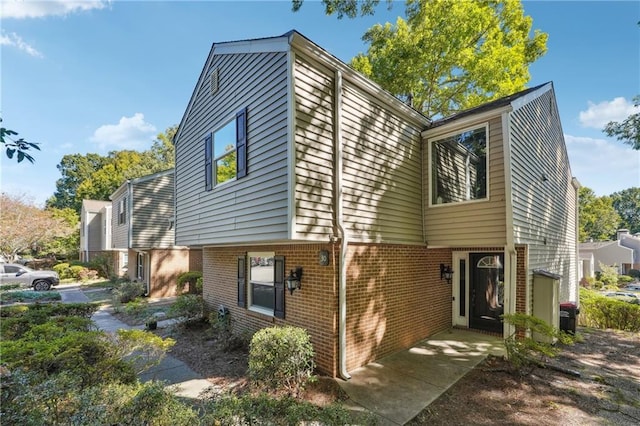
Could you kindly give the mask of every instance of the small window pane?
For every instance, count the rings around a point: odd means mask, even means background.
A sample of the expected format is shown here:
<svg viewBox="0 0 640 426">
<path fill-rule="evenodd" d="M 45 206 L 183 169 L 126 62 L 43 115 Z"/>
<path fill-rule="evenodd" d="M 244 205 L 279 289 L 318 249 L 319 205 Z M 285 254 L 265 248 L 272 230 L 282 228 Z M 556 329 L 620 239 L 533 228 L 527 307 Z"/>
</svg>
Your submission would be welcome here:
<svg viewBox="0 0 640 426">
<path fill-rule="evenodd" d="M 432 204 L 441 204 L 482 199 L 487 197 L 487 145 L 486 128 L 484 127 L 461 133 L 433 142 L 431 156 L 432 176 Z"/>
<path fill-rule="evenodd" d="M 230 150 L 235 150 L 236 134 L 236 129 L 235 120 L 233 120 L 220 129 L 214 133 L 214 157 L 217 158 Z"/>
<path fill-rule="evenodd" d="M 236 177 L 236 153 L 234 149 L 233 151 L 221 158 L 216 161 L 216 183 L 221 183 Z M 230 149 L 233 149 L 231 146 Z"/>
</svg>

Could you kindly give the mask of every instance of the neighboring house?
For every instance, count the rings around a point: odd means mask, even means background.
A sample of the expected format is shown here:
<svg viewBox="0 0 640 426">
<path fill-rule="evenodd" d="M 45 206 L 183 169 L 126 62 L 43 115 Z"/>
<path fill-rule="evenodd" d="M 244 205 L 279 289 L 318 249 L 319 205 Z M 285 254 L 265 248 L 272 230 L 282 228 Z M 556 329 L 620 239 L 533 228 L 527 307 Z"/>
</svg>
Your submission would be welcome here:
<svg viewBox="0 0 640 426">
<path fill-rule="evenodd" d="M 80 251 L 79 249 L 80 260 L 84 262 L 89 262 L 94 260 L 98 257 L 107 257 L 114 273 L 119 276 L 124 274 L 126 270 L 128 260 L 126 250 L 115 250 L 112 248 L 111 237 L 112 228 L 111 217 L 112 215 L 111 210 L 112 206 L 110 201 L 88 200 L 84 199 L 82 203 L 80 221 Z"/>
<path fill-rule="evenodd" d="M 174 205 L 174 170 L 165 171 L 126 181 L 110 197 L 113 203 L 112 214 L 113 229 L 112 234 L 112 245 L 114 249 L 127 250 L 129 261 L 127 275 L 129 279 L 145 283 L 146 295 L 154 297 L 163 297 L 175 295 L 177 277 L 180 273 L 201 270 L 202 256 L 200 249 L 190 250 L 186 247 L 175 246 L 175 230 L 173 225 Z"/>
<path fill-rule="evenodd" d="M 628 274 L 631 269 L 640 270 L 640 236 L 631 235 L 627 229 L 621 229 L 617 231 L 617 237 L 616 241 L 591 242 L 580 243 L 579 247 L 582 264 L 582 276 L 587 277 L 595 276 L 595 272 L 601 272 L 601 265 L 610 266 L 615 266 L 620 274 Z"/>
<path fill-rule="evenodd" d="M 348 377 L 348 371 L 411 345 L 435 333 L 453 326 L 510 335 L 514 330 L 500 322 L 501 313 L 534 312 L 537 305 L 546 305 L 558 326 L 558 301 L 577 301 L 577 181 L 572 177 L 551 82 L 436 122 L 429 120 L 294 30 L 280 37 L 213 44 L 174 140 L 176 152 L 176 244 L 203 249 L 204 296 L 209 309 L 227 308 L 237 327 L 251 331 L 275 324 L 301 326 L 309 331 L 316 353 L 316 364 L 323 373 Z M 534 300 L 534 287 L 555 289 L 555 299 Z M 287 281 L 295 283 L 298 267 L 302 270 L 301 288 L 287 291 Z"/>
</svg>

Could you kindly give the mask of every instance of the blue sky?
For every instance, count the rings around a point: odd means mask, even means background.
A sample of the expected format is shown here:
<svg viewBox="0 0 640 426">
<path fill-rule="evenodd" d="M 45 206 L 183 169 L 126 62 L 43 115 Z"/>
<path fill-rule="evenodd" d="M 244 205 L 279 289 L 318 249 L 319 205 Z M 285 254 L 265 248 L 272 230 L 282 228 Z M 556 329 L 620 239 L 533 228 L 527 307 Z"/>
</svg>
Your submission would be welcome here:
<svg viewBox="0 0 640 426">
<path fill-rule="evenodd" d="M 19 132 L 21 137 L 41 144 L 42 152 L 35 152 L 36 164 L 18 163 L 0 155 L 0 191 L 15 194 L 24 194 L 40 205 L 55 192 L 55 181 L 61 176 L 56 166 L 65 154 L 96 152 L 101 154 L 120 149 L 148 149 L 157 134 L 180 121 L 213 42 L 274 36 L 296 29 L 334 55 L 346 62 L 366 48 L 360 36 L 376 22 L 395 22 L 397 15 L 404 15 L 404 2 L 396 2 L 391 11 L 387 11 L 384 0 L 373 17 L 339 20 L 334 16 L 325 16 L 320 2 L 307 0 L 299 13 L 292 13 L 290 1 L 233 2 L 207 1 L 194 2 L 56 1 L 41 2 L 2 0 L 0 27 L 1 70 L 0 107 L 4 126 Z M 640 2 L 574 2 L 524 1 L 525 13 L 533 18 L 534 27 L 549 34 L 548 53 L 530 67 L 530 87 L 549 81 L 554 83 L 573 174 L 584 185 L 603 196 L 640 184 L 640 152 L 605 136 L 600 130 L 609 120 L 621 120 L 633 112 L 632 98 L 640 92 Z"/>
</svg>

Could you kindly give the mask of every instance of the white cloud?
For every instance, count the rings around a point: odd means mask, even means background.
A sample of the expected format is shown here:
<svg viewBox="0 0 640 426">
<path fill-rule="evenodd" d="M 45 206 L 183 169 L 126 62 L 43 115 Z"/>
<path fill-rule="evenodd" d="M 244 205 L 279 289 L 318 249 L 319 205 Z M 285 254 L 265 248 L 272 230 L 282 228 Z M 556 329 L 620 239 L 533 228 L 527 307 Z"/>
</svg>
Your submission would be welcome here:
<svg viewBox="0 0 640 426">
<path fill-rule="evenodd" d="M 591 188 L 599 196 L 608 195 L 627 188 L 640 186 L 640 151 L 635 151 L 631 147 L 620 142 L 594 138 L 575 136 L 564 134 L 573 175 L 579 180 L 582 185 Z"/>
<path fill-rule="evenodd" d="M 613 121 L 620 122 L 632 114 L 640 111 L 640 107 L 635 107 L 632 101 L 628 101 L 623 97 L 617 97 L 610 101 L 606 101 L 596 104 L 590 101 L 588 103 L 588 110 L 579 112 L 579 120 L 584 127 L 590 127 L 602 130 L 608 122 Z"/>
<path fill-rule="evenodd" d="M 49 16 L 65 16 L 72 13 L 86 11 L 94 9 L 103 9 L 109 5 L 110 1 L 100 0 L 55 0 L 41 1 L 19 0 L 2 0 L 0 7 L 0 17 L 4 19 L 9 18 L 21 19 L 30 18 L 41 18 Z"/>
<path fill-rule="evenodd" d="M 96 129 L 90 140 L 98 145 L 102 149 L 146 149 L 156 133 L 156 127 L 153 125 L 144 121 L 144 114 L 140 113 L 136 113 L 131 117 L 122 117 L 117 124 L 105 124 Z"/>
<path fill-rule="evenodd" d="M 15 33 L 6 33 L 3 31 L 0 35 L 0 45 L 5 46 L 11 46 L 15 47 L 31 56 L 35 57 L 42 58 L 43 56 L 39 51 L 24 41 L 23 42 L 22 38 Z"/>
</svg>

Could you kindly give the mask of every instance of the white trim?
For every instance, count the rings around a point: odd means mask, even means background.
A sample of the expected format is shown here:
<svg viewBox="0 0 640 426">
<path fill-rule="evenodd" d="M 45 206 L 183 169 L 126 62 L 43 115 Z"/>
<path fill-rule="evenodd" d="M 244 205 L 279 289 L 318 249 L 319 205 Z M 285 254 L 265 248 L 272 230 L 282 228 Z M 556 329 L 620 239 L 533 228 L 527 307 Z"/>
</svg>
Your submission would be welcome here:
<svg viewBox="0 0 640 426">
<path fill-rule="evenodd" d="M 427 206 L 433 208 L 456 206 L 464 204 L 483 202 L 490 201 L 490 172 L 489 168 L 491 151 L 490 146 L 490 133 L 489 122 L 487 121 L 475 125 L 461 128 L 453 129 L 450 132 L 427 139 L 428 150 L 427 165 L 427 171 L 429 175 L 428 195 Z M 433 204 L 433 183 L 434 185 L 432 165 L 433 144 L 449 137 L 483 128 L 485 129 L 486 142 L 486 165 L 485 170 L 486 190 L 486 194 L 484 198 L 474 199 L 469 199 L 465 200 L 438 204 Z"/>
<path fill-rule="evenodd" d="M 439 125 L 435 127 L 426 129 L 421 132 L 422 139 L 432 139 L 438 137 L 442 134 L 454 132 L 456 128 L 463 127 L 473 127 L 482 123 L 487 122 L 503 113 L 511 111 L 511 106 L 505 106 L 476 114 L 472 114 L 455 120 L 453 119 L 445 124 Z"/>
<path fill-rule="evenodd" d="M 256 312 L 273 317 L 274 316 L 275 306 L 271 309 L 257 305 L 253 305 L 252 296 L 252 285 L 253 285 L 251 277 L 251 258 L 254 257 L 274 258 L 273 267 L 274 269 L 275 267 L 275 252 L 271 251 L 268 252 L 255 251 L 251 252 L 247 252 L 245 257 L 246 275 L 246 305 L 248 310 Z M 270 284 L 275 293 L 275 269 L 273 271 L 273 280 Z M 264 286 L 270 285 L 256 280 L 256 284 Z"/>
<path fill-rule="evenodd" d="M 545 84 L 541 87 L 523 96 L 521 96 L 511 102 L 511 105 L 514 111 L 518 110 L 530 102 L 539 97 L 543 94 L 549 91 L 553 87 L 551 82 Z"/>
<path fill-rule="evenodd" d="M 504 295 L 505 299 L 504 303 L 505 309 L 504 313 L 509 314 L 516 313 L 517 285 L 517 252 L 515 249 L 515 243 L 513 209 L 512 175 L 511 162 L 511 134 L 510 130 L 511 118 L 511 112 L 504 112 L 501 118 L 503 145 L 503 168 L 505 176 L 505 208 L 506 230 L 505 261 L 505 285 L 508 285 L 507 290 Z M 506 323 L 503 328 L 503 337 L 507 338 L 515 333 L 515 327 L 511 324 Z"/>
<path fill-rule="evenodd" d="M 172 174 L 176 171 L 172 168 L 166 170 L 151 174 L 136 178 L 131 180 L 131 183 L 140 183 L 148 181 L 155 179 L 159 177 L 167 176 Z"/>
<path fill-rule="evenodd" d="M 469 251 L 454 251 L 452 254 L 452 268 L 454 272 L 452 280 L 452 325 L 455 326 L 469 327 L 469 313 L 470 309 L 469 286 Z M 457 298 L 460 292 L 460 279 L 461 277 L 459 265 L 461 260 L 465 260 L 466 269 L 465 270 L 465 316 L 460 315 L 460 310 L 459 308 L 460 302 Z"/>
<path fill-rule="evenodd" d="M 231 54 L 267 53 L 276 52 L 286 52 L 289 48 L 289 44 L 288 37 L 284 36 L 276 37 L 260 39 L 223 42 L 214 44 L 213 49 L 214 55 Z"/>
</svg>

